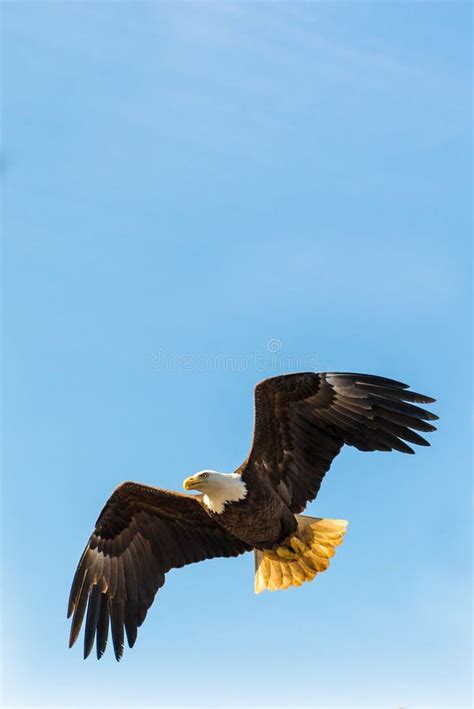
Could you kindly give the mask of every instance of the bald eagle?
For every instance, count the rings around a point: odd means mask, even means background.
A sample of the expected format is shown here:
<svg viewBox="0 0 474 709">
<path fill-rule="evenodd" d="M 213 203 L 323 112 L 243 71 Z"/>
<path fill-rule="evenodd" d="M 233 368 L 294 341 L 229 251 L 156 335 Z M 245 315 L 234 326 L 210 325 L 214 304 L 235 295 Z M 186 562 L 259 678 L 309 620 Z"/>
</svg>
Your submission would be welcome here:
<svg viewBox="0 0 474 709">
<path fill-rule="evenodd" d="M 252 447 L 249 456 L 237 470 L 231 474 L 205 470 L 183 480 L 184 489 L 201 491 L 197 497 L 131 482 L 122 483 L 106 502 L 77 567 L 69 597 L 68 618 L 72 615 L 70 646 L 76 641 L 85 615 L 84 658 L 90 654 L 95 640 L 98 659 L 105 653 L 110 625 L 116 660 L 122 657 L 125 631 L 130 648 L 134 645 L 140 627 L 169 570 L 216 557 L 233 557 L 253 550 L 255 558 L 255 591 L 285 589 L 308 581 L 327 568 L 337 546 L 342 542 L 348 522 L 300 515 L 307 503 L 316 497 L 323 478 L 345 443 L 364 451 L 397 451 L 413 454 L 413 450 L 405 441 L 419 445 L 430 445 L 415 431 L 430 432 L 436 428 L 428 422 L 438 417 L 413 403 L 433 403 L 434 399 L 408 390 L 408 385 L 383 377 L 361 374 L 308 372 L 284 375 L 264 380 L 255 387 L 255 421 Z"/>
</svg>

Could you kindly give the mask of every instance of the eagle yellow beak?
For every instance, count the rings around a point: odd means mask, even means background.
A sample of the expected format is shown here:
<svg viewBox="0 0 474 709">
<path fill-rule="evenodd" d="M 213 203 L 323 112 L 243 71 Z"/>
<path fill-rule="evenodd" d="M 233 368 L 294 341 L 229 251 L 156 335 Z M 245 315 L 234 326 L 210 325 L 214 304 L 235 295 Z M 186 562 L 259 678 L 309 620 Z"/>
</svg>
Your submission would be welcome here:
<svg viewBox="0 0 474 709">
<path fill-rule="evenodd" d="M 183 486 L 185 490 L 189 490 L 196 489 L 196 486 L 198 483 L 196 476 L 191 476 L 187 478 L 183 481 Z"/>
</svg>

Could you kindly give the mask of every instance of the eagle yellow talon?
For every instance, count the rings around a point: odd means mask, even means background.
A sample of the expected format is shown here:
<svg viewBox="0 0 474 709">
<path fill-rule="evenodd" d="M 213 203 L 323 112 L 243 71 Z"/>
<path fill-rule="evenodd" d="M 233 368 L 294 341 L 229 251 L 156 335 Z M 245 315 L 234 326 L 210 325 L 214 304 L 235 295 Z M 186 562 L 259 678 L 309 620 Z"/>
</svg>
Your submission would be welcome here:
<svg viewBox="0 0 474 709">
<path fill-rule="evenodd" d="M 289 544 L 296 554 L 304 554 L 307 550 L 307 549 L 306 545 L 302 542 L 295 536 L 294 536 L 289 539 Z"/>
<path fill-rule="evenodd" d="M 278 546 L 275 550 L 276 553 L 280 558 L 288 560 L 295 560 L 298 556 L 303 555 L 307 552 L 307 548 L 305 544 L 295 536 L 292 536 L 288 541 L 287 545 Z"/>
<path fill-rule="evenodd" d="M 292 549 L 286 546 L 278 546 L 280 547 L 276 547 L 275 552 L 280 558 L 287 560 L 294 560 L 296 557 L 296 552 Z"/>
</svg>

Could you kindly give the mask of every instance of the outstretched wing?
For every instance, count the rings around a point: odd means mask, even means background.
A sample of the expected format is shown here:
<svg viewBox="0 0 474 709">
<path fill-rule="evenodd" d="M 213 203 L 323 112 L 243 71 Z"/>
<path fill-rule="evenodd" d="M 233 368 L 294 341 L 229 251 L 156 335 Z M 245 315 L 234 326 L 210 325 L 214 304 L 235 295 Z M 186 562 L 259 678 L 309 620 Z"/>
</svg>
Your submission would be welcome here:
<svg viewBox="0 0 474 709">
<path fill-rule="evenodd" d="M 407 390 L 408 385 L 386 378 L 362 374 L 340 373 L 313 373 L 309 372 L 279 376 L 265 380 L 257 385 L 255 391 L 255 419 L 253 443 L 249 457 L 240 470 L 243 477 L 255 475 L 267 476 L 278 493 L 294 513 L 301 512 L 308 501 L 316 497 L 323 477 L 344 444 L 354 446 L 363 451 L 387 451 L 396 450 L 406 453 L 415 452 L 404 441 L 420 445 L 430 444 L 415 431 L 431 432 L 436 428 L 426 421 L 439 418 L 433 414 L 408 402 L 432 403 L 434 399 Z"/>
<path fill-rule="evenodd" d="M 208 515 L 195 497 L 129 482 L 119 486 L 106 503 L 77 567 L 69 599 L 68 618 L 73 614 L 70 637 L 70 648 L 76 641 L 87 609 L 84 639 L 84 657 L 89 656 L 96 637 L 97 658 L 101 657 L 106 647 L 110 623 L 115 654 L 118 661 L 122 655 L 125 629 L 129 646 L 134 646 L 138 627 L 142 624 L 158 590 L 164 583 L 164 574 L 171 569 L 210 558 L 236 556 L 250 549 L 247 545 L 226 532 Z"/>
</svg>

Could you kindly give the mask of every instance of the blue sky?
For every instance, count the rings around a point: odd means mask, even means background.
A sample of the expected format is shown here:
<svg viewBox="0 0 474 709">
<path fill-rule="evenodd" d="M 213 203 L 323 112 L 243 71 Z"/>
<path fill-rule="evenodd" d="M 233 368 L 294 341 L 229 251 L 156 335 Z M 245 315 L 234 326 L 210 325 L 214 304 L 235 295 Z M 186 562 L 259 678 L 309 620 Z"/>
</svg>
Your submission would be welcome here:
<svg viewBox="0 0 474 709">
<path fill-rule="evenodd" d="M 470 456 L 472 415 L 470 405 L 470 3 L 3 2 L 4 263 L 3 700 L 5 707 L 227 706 L 232 707 L 458 707 L 470 705 Z M 183 477 L 205 467 L 230 472 L 245 458 L 250 444 L 255 381 L 309 363 L 313 369 L 361 371 L 395 377 L 438 399 L 439 431 L 415 457 L 342 451 L 309 513 L 350 520 L 349 532 L 329 571 L 309 585 L 278 594 L 253 595 L 253 559 L 217 560 L 171 573 L 140 632 L 137 644 L 118 665 L 109 651 L 102 661 L 83 661 L 80 646 L 67 650 L 66 600 L 75 566 L 104 500 L 125 478 L 180 490 Z"/>
</svg>

